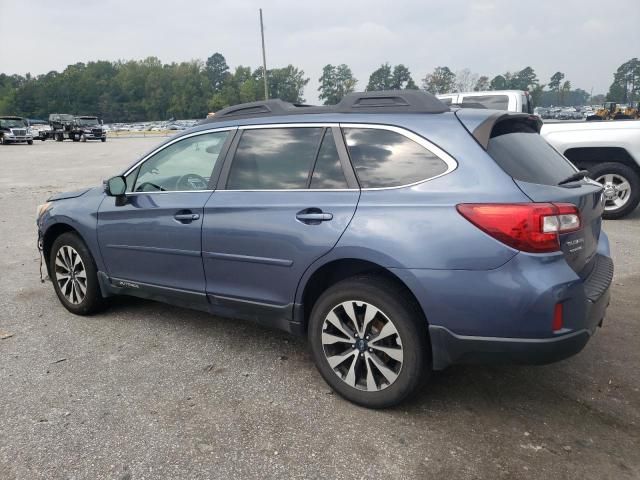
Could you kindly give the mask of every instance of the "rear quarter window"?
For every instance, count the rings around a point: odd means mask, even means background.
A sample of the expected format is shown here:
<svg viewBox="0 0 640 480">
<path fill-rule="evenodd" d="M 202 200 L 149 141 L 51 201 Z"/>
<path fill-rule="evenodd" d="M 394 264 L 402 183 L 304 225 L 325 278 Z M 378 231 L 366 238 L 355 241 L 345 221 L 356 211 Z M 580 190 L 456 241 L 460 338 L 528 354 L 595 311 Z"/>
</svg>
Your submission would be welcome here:
<svg viewBox="0 0 640 480">
<path fill-rule="evenodd" d="M 421 145 L 401 134 L 390 130 L 367 128 L 344 128 L 343 132 L 350 157 L 361 187 L 366 188 L 383 188 L 407 185 L 437 176 L 447 171 L 448 166 L 444 161 Z"/>
<path fill-rule="evenodd" d="M 571 163 L 544 140 L 538 133 L 516 131 L 502 134 L 489 139 L 487 151 L 489 154 L 504 171 L 514 179 L 526 182 L 548 185 L 556 185 L 561 181 L 574 173 L 576 169 Z"/>
<path fill-rule="evenodd" d="M 508 110 L 509 102 L 509 97 L 506 95 L 475 95 L 471 96 L 467 96 L 462 99 L 462 104 L 479 104 L 483 106 L 488 109 L 501 110 Z"/>
</svg>

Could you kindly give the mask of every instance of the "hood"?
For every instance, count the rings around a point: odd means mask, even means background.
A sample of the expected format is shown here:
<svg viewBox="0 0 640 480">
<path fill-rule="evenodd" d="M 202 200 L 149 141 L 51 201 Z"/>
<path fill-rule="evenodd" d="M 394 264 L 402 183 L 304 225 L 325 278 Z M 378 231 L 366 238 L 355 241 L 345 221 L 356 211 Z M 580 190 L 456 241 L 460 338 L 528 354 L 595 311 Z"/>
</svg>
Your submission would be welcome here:
<svg viewBox="0 0 640 480">
<path fill-rule="evenodd" d="M 49 197 L 47 201 L 53 201 L 79 197 L 87 193 L 87 192 L 93 188 L 85 188 L 79 190 L 55 194 Z"/>
</svg>

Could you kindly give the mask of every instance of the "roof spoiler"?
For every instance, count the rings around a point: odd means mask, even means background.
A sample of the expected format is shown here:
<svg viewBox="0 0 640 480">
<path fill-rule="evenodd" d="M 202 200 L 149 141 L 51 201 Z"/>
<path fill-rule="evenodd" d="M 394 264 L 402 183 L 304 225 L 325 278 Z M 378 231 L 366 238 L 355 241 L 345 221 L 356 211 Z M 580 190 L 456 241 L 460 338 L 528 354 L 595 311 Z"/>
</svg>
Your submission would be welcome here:
<svg viewBox="0 0 640 480">
<path fill-rule="evenodd" d="M 494 132 L 496 126 L 505 122 L 522 125 L 534 130 L 538 133 L 540 132 L 543 122 L 538 116 L 526 113 L 472 109 L 460 109 L 455 112 L 456 116 L 463 125 L 482 147 L 485 151 L 488 147 L 488 143 Z"/>
</svg>

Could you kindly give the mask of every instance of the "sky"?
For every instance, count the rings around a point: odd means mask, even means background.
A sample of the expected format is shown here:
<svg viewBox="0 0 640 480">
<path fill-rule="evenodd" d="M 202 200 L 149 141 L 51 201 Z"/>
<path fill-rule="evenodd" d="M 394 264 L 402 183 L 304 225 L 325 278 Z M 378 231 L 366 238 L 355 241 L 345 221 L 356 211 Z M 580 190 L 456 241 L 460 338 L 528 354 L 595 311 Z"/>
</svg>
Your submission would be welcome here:
<svg viewBox="0 0 640 480">
<path fill-rule="evenodd" d="M 0 0 L 0 73 L 36 75 L 63 69 L 70 64 L 95 60 L 141 59 L 154 55 L 166 63 L 206 58 L 215 52 L 222 52 L 231 68 L 240 65 L 260 66 L 261 62 L 258 9 L 263 7 L 268 69 L 292 64 L 302 69 L 310 79 L 304 95 L 307 102 L 317 103 L 318 78 L 324 65 L 347 63 L 358 80 L 358 90 L 364 90 L 370 74 L 384 62 L 406 64 L 417 84 L 437 66 L 448 66 L 453 72 L 469 67 L 472 72 L 491 77 L 506 71 L 515 71 L 532 66 L 543 84 L 559 69 L 573 85 L 594 94 L 606 93 L 618 66 L 632 57 L 640 57 L 640 0 L 538 0 L 525 2 L 520 0 L 397 0 L 393 1 L 307 0 L 187 0 L 63 0 Z"/>
</svg>

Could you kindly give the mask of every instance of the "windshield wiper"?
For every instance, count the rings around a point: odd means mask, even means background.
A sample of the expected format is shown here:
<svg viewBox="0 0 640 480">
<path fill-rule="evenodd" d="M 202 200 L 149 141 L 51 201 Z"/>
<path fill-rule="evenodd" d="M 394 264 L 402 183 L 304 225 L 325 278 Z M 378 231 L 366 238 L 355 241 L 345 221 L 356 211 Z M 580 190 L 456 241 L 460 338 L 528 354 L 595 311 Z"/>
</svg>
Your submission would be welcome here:
<svg viewBox="0 0 640 480">
<path fill-rule="evenodd" d="M 585 177 L 588 177 L 590 172 L 587 170 L 580 170 L 578 171 L 557 183 L 559 184 L 557 185 L 562 185 L 576 181 L 581 179 Z"/>
</svg>

